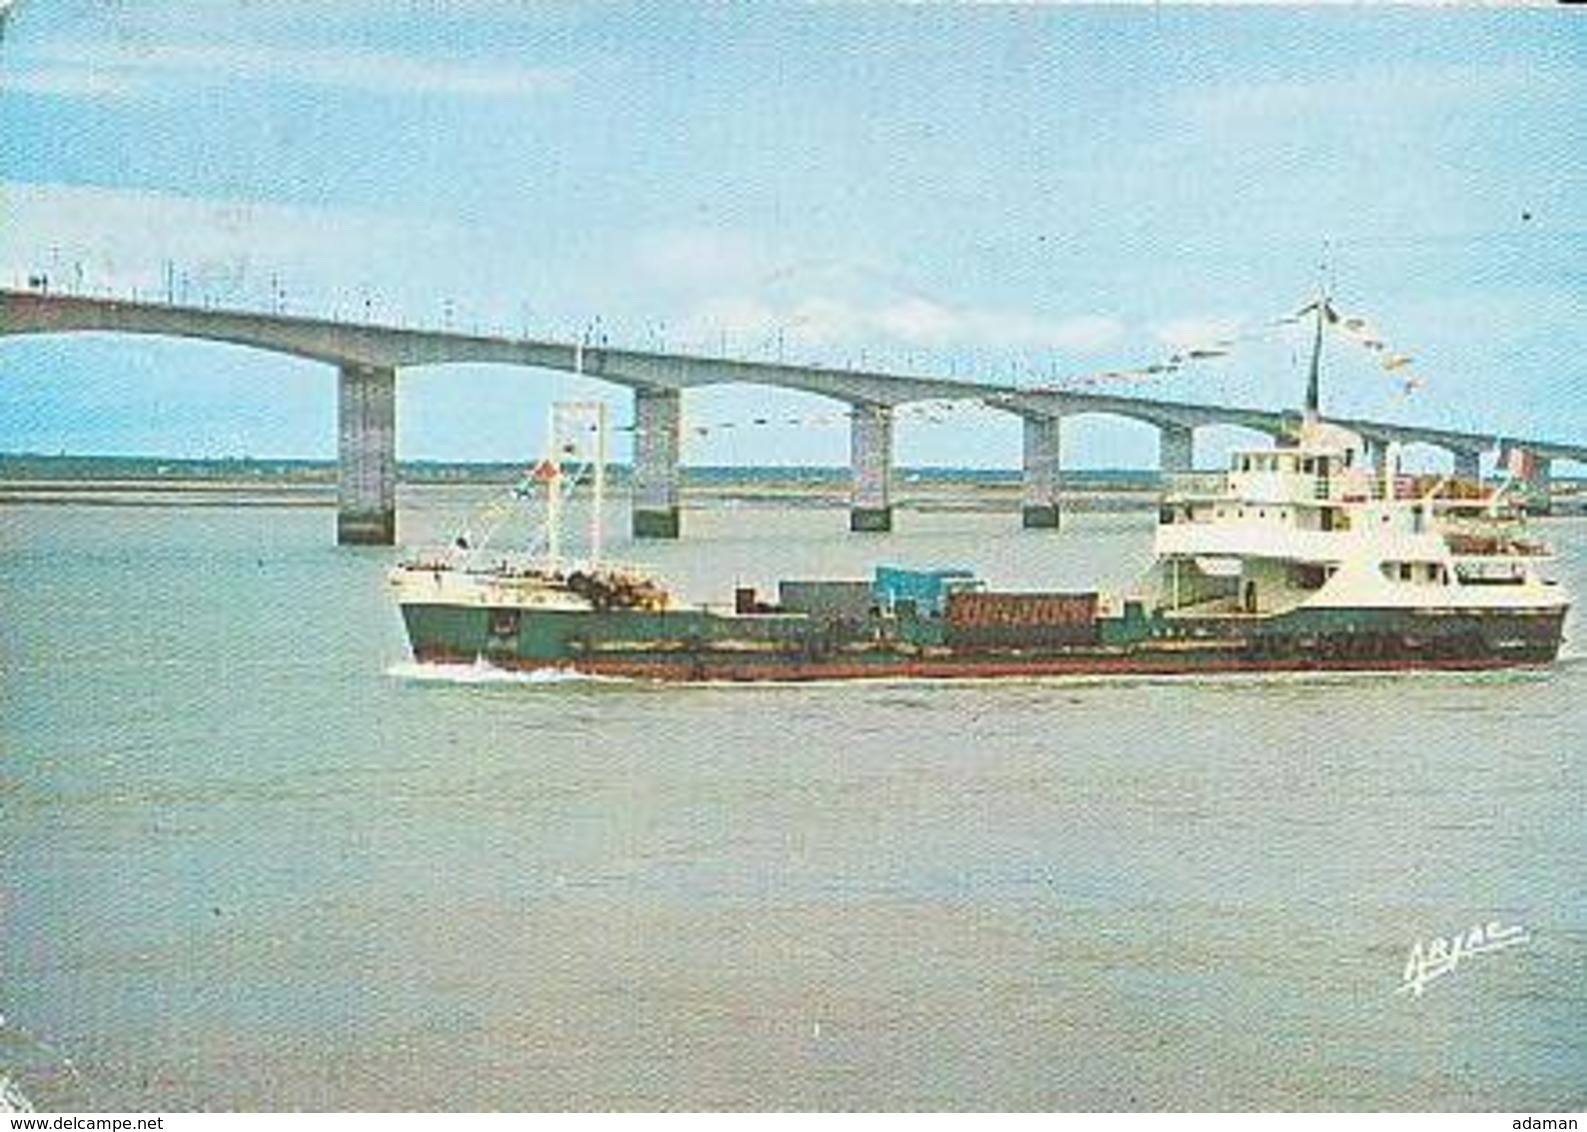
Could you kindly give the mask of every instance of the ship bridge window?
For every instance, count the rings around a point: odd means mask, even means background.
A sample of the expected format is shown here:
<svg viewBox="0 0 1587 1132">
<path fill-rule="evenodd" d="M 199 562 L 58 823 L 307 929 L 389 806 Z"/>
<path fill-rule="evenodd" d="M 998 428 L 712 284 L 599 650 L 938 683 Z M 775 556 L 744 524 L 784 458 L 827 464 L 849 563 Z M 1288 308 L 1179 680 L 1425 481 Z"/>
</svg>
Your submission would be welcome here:
<svg viewBox="0 0 1587 1132">
<path fill-rule="evenodd" d="M 1431 584 L 1448 584 L 1450 576 L 1446 564 L 1435 562 L 1384 562 L 1381 567 L 1382 574 L 1390 580 L 1406 583 Z"/>
<path fill-rule="evenodd" d="M 1322 587 L 1331 573 L 1330 569 L 1322 565 L 1305 563 L 1291 563 L 1289 569 L 1289 582 L 1292 587 L 1303 590 L 1316 590 Z"/>
<path fill-rule="evenodd" d="M 1457 566 L 1457 577 L 1462 585 L 1523 585 L 1526 581 L 1525 568 L 1514 564 L 1503 564 L 1497 565 L 1468 563 Z"/>
</svg>

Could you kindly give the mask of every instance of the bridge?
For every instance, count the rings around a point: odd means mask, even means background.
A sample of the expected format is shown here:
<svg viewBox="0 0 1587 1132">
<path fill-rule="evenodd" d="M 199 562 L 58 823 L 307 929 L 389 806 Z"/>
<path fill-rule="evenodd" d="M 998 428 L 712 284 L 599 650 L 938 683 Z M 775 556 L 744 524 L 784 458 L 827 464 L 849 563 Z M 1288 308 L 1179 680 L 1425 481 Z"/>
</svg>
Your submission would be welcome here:
<svg viewBox="0 0 1587 1132">
<path fill-rule="evenodd" d="M 681 394 L 685 389 L 732 383 L 763 385 L 817 394 L 849 405 L 851 428 L 850 527 L 856 531 L 886 531 L 892 525 L 893 417 L 898 406 L 924 401 L 972 401 L 1014 414 L 1023 420 L 1022 522 L 1029 528 L 1058 527 L 1061 468 L 1060 425 L 1065 415 L 1104 414 L 1140 420 L 1159 429 L 1160 467 L 1166 474 L 1193 470 L 1195 429 L 1211 425 L 1236 425 L 1278 437 L 1296 425 L 1296 414 L 1226 406 L 1183 403 L 1070 390 L 1030 389 L 928 377 L 412 328 L 236 310 L 0 288 L 0 336 L 103 332 L 199 339 L 239 345 L 325 363 L 338 372 L 338 543 L 390 545 L 396 541 L 396 380 L 399 369 L 454 363 L 496 363 L 580 374 L 629 388 L 634 396 L 634 448 L 631 509 L 632 531 L 637 538 L 677 538 L 680 533 Z M 1431 445 L 1453 453 L 1457 474 L 1475 477 L 1481 454 L 1498 444 L 1502 453 L 1522 451 L 1545 485 L 1554 459 L 1587 461 L 1585 446 L 1358 420 L 1338 420 L 1361 434 L 1381 460 L 1389 443 Z"/>
</svg>

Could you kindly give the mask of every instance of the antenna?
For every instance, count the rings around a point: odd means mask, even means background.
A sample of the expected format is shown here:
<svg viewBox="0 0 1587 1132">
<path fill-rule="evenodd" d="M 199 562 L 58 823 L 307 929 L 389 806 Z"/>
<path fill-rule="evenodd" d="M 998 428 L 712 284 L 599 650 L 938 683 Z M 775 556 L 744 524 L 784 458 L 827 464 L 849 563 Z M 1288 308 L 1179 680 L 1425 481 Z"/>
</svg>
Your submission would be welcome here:
<svg viewBox="0 0 1587 1132">
<path fill-rule="evenodd" d="M 553 573 L 560 569 L 562 484 L 561 453 L 559 447 L 559 420 L 561 405 L 554 407 L 549 424 L 548 453 L 540 469 L 547 491 L 545 520 L 548 567 Z"/>
<path fill-rule="evenodd" d="M 603 401 L 571 401 L 553 403 L 549 438 L 548 475 L 555 479 L 547 515 L 547 543 L 554 564 L 559 557 L 561 506 L 564 495 L 570 496 L 588 473 L 593 483 L 587 553 L 590 567 L 598 566 L 603 554 L 604 534 L 604 508 L 608 454 L 608 404 Z M 571 478 L 563 474 L 562 463 L 570 456 L 576 465 Z M 588 434 L 594 434 L 592 445 Z"/>
<path fill-rule="evenodd" d="M 1305 405 L 1306 420 L 1314 423 L 1320 416 L 1320 365 L 1322 349 L 1324 322 L 1330 309 L 1326 292 L 1321 290 L 1315 303 L 1316 325 L 1311 355 Z"/>
<path fill-rule="evenodd" d="M 591 505 L 590 536 L 590 558 L 592 567 L 598 567 L 602 558 L 604 529 L 603 522 L 606 483 L 608 406 L 605 401 L 595 402 L 595 465 L 593 474 L 594 496 Z"/>
<path fill-rule="evenodd" d="M 1316 325 L 1310 360 L 1305 406 L 1305 419 L 1310 423 L 1314 423 L 1320 418 L 1320 366 L 1322 350 L 1324 323 L 1333 315 L 1329 297 L 1329 281 L 1331 273 L 1329 240 L 1323 240 L 1322 258 L 1318 266 L 1317 298 L 1315 302 Z"/>
</svg>

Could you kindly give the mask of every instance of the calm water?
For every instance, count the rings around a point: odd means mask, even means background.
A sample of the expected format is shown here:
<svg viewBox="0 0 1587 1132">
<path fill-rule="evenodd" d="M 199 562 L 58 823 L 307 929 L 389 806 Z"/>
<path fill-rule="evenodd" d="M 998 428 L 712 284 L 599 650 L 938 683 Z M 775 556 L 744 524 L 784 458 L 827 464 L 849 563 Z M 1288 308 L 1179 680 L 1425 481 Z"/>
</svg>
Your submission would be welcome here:
<svg viewBox="0 0 1587 1132">
<path fill-rule="evenodd" d="M 382 580 L 391 552 L 335 550 L 323 509 L 12 507 L 0 514 L 0 848 L 4 879 L 0 1057 L 37 1102 L 108 1108 L 1580 1108 L 1587 1104 L 1587 660 L 1540 675 L 733 688 L 415 679 Z M 849 537 L 842 512 L 723 509 L 688 515 L 689 542 L 640 551 L 693 597 L 723 598 L 733 582 L 865 572 L 877 561 L 973 566 L 1007 584 L 1124 583 L 1146 556 L 1148 517 L 1081 517 L 1060 535 L 1017 532 L 1007 516 L 906 514 L 892 537 Z M 1412 943 L 1495 919 L 1529 929 L 1526 945 L 1469 959 L 1418 999 L 1395 994 Z M 1548 524 L 1576 592 L 1587 597 L 1587 521 Z M 408 538 L 442 534 L 456 499 L 435 493 L 405 503 Z"/>
</svg>

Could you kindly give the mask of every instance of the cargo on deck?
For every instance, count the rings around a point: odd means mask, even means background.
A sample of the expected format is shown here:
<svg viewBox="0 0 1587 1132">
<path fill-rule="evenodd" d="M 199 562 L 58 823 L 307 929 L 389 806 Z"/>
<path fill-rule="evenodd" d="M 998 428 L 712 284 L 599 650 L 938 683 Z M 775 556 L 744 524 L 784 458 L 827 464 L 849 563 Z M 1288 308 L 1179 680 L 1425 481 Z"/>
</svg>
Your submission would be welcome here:
<svg viewBox="0 0 1587 1132">
<path fill-rule="evenodd" d="M 957 592 L 948 597 L 946 609 L 946 643 L 959 648 L 994 647 L 1048 647 L 1096 643 L 1099 638 L 1099 595 L 1095 592 L 1080 593 L 1000 592 Z"/>
<path fill-rule="evenodd" d="M 1150 567 L 1127 595 L 1082 591 L 993 592 L 971 569 L 877 566 L 872 579 L 789 579 L 778 583 L 775 602 L 763 600 L 751 584 L 736 587 L 731 608 L 676 603 L 663 586 L 636 570 L 559 559 L 554 531 L 548 528 L 549 560 L 527 572 L 450 560 L 402 566 L 393 574 L 413 653 L 418 661 L 475 660 L 519 668 L 558 668 L 662 680 L 799 680 L 1205 673 L 1342 669 L 1475 669 L 1547 664 L 1558 655 L 1570 599 L 1549 575 L 1548 549 L 1524 532 L 1525 507 L 1507 479 L 1496 484 L 1395 476 L 1392 455 L 1377 459 L 1362 435 L 1322 419 L 1317 405 L 1316 359 L 1331 310 L 1324 298 L 1310 308 L 1319 319 L 1306 410 L 1296 430 L 1271 448 L 1235 452 L 1220 484 L 1171 488 L 1162 500 Z M 559 499 L 555 464 L 544 484 L 549 510 Z"/>
</svg>

